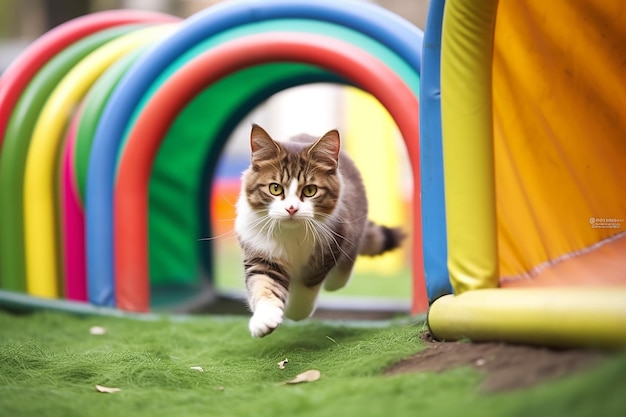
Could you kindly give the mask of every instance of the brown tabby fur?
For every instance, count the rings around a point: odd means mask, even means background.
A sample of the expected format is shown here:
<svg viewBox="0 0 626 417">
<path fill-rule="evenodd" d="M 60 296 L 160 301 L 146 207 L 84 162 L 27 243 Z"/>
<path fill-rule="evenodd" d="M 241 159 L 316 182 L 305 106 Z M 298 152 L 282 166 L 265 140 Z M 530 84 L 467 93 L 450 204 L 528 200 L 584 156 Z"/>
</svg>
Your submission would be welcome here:
<svg viewBox="0 0 626 417">
<path fill-rule="evenodd" d="M 249 325 L 252 336 L 261 337 L 270 333 L 282 323 L 284 317 L 299 320 L 310 316 L 314 310 L 316 297 L 322 284 L 329 290 L 341 288 L 347 283 L 357 254 L 374 256 L 399 246 L 403 236 L 400 230 L 377 225 L 367 220 L 367 199 L 359 172 L 349 157 L 340 151 L 339 134 L 335 129 L 318 138 L 307 135 L 299 135 L 286 142 L 276 142 L 259 126 L 253 125 L 251 133 L 251 166 L 243 173 L 241 191 L 237 206 L 236 232 L 244 254 L 245 275 L 249 306 L 253 314 Z"/>
</svg>

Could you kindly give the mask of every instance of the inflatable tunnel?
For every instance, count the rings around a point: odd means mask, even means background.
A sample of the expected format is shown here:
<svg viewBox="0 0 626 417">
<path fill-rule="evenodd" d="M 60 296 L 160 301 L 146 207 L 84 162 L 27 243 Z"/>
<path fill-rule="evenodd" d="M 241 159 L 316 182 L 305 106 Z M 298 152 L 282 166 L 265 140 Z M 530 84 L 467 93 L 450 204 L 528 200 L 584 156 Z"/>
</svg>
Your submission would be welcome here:
<svg viewBox="0 0 626 417">
<path fill-rule="evenodd" d="M 623 80 L 626 75 L 626 7 L 619 1 L 592 1 L 581 3 L 562 1 L 493 1 L 449 0 L 432 2 L 424 44 L 437 45 L 438 53 L 424 56 L 423 68 L 424 94 L 440 91 L 441 145 L 445 183 L 438 213 L 445 212 L 445 221 L 435 233 L 425 226 L 424 248 L 447 235 L 445 256 L 440 252 L 425 259 L 430 300 L 429 325 L 436 336 L 445 339 L 497 340 L 556 345 L 625 346 L 626 338 L 626 195 L 622 190 L 626 181 L 626 91 Z M 434 67 L 441 80 L 429 76 Z M 422 99 L 422 112 L 428 104 Z"/>
<path fill-rule="evenodd" d="M 373 95 L 386 108 L 403 136 L 414 170 L 414 187 L 420 187 L 418 102 L 422 31 L 383 8 L 359 2 L 279 1 L 244 1 L 226 1 L 183 20 L 169 15 L 126 10 L 96 13 L 63 24 L 38 39 L 2 75 L 0 87 L 0 130 L 3 144 L 0 159 L 0 281 L 3 295 L 24 294 L 40 299 L 59 298 L 135 312 L 147 312 L 160 293 L 188 295 L 195 293 L 212 274 L 211 242 L 197 240 L 211 234 L 209 217 L 211 188 L 216 163 L 231 131 L 246 114 L 276 92 L 301 84 L 327 82 L 354 86 Z M 425 311 L 427 304 L 421 261 L 419 207 L 414 222 L 413 262 L 417 282 L 414 309 Z"/>
</svg>

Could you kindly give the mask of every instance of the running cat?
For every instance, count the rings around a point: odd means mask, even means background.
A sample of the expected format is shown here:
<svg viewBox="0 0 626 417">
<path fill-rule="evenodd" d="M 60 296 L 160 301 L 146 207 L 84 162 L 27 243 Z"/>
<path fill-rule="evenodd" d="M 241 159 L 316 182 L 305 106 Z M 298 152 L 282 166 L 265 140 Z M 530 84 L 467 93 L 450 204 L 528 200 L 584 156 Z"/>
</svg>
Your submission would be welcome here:
<svg viewBox="0 0 626 417">
<path fill-rule="evenodd" d="M 367 199 L 360 173 L 346 154 L 340 151 L 340 136 L 338 130 L 331 130 L 320 138 L 302 134 L 284 142 L 275 141 L 261 126 L 253 125 L 250 138 L 251 152 L 251 166 L 243 173 L 241 192 L 236 205 L 237 213 L 235 228 L 244 256 L 245 279 L 251 316 L 249 329 L 253 337 L 267 336 L 280 325 L 285 317 L 294 320 L 306 319 L 314 312 L 317 295 L 323 283 L 325 290 L 335 290 L 344 287 L 350 276 L 356 256 L 360 254 L 374 256 L 398 247 L 404 237 L 400 229 L 377 225 L 367 219 Z"/>
</svg>

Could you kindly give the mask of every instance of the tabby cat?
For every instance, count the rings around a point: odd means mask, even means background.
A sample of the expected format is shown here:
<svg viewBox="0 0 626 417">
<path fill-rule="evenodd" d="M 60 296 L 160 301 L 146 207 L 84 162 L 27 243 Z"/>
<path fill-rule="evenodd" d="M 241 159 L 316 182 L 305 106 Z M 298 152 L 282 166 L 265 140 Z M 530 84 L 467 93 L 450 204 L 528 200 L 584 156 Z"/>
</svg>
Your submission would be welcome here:
<svg viewBox="0 0 626 417">
<path fill-rule="evenodd" d="M 367 219 L 367 198 L 360 174 L 352 161 L 340 149 L 340 136 L 337 130 L 331 130 L 320 138 L 304 135 L 295 136 L 285 143 L 276 141 L 260 126 L 253 124 L 250 137 L 251 153 L 251 166 L 243 173 L 241 192 L 236 205 L 237 211 L 235 230 L 244 255 L 245 278 L 249 307 L 252 313 L 248 326 L 253 337 L 267 336 L 282 323 L 284 316 L 295 321 L 309 317 L 314 311 L 316 298 L 322 284 L 326 290 L 335 290 L 344 286 L 349 279 L 356 256 L 360 254 L 373 256 L 398 247 L 403 237 L 401 230 L 377 225 Z"/>
</svg>

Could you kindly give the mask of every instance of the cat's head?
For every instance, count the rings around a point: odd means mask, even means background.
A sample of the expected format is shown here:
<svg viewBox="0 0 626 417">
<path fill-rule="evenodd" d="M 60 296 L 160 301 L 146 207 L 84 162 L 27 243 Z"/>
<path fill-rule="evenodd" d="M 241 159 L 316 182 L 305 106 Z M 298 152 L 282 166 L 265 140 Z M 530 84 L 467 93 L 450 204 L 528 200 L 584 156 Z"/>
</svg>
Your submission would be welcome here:
<svg viewBox="0 0 626 417">
<path fill-rule="evenodd" d="M 340 177 L 338 171 L 340 144 L 340 135 L 333 129 L 318 139 L 303 134 L 284 143 L 273 140 L 265 130 L 257 125 L 253 125 L 250 136 L 251 154 L 251 165 L 243 177 L 245 191 L 248 204 L 256 212 L 266 214 L 271 218 L 286 224 L 298 224 L 307 219 L 323 220 L 332 214 L 338 202 L 341 185 Z"/>
</svg>

